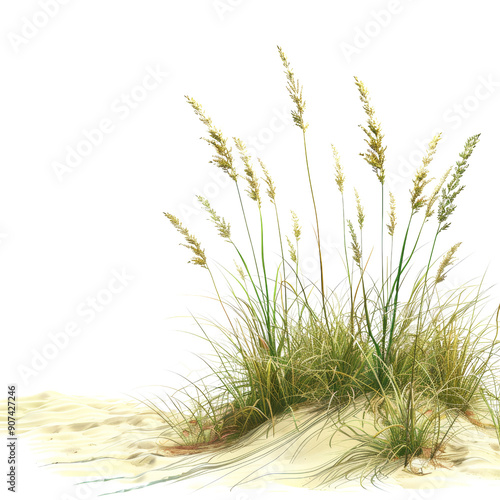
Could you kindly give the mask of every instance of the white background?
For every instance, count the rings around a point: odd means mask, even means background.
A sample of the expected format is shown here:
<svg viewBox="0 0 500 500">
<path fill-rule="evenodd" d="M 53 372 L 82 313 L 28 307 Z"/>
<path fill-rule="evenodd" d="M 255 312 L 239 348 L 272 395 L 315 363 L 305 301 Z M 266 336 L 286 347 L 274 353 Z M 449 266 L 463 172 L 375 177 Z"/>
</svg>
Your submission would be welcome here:
<svg viewBox="0 0 500 500">
<path fill-rule="evenodd" d="M 177 213 L 199 237 L 212 260 L 231 268 L 233 257 L 193 201 L 195 194 L 205 194 L 238 231 L 241 226 L 231 185 L 208 162 L 212 151 L 199 138 L 205 131 L 183 99 L 186 93 L 198 99 L 224 134 L 248 140 L 275 177 L 284 225 L 289 233 L 288 210 L 292 208 L 302 217 L 304 270 L 317 280 L 310 201 L 305 175 L 300 130 L 292 125 L 288 112 L 291 107 L 276 46 L 281 44 L 305 88 L 311 166 L 321 212 L 329 285 L 337 285 L 342 271 L 337 253 L 341 241 L 339 197 L 334 184 L 330 142 L 338 147 L 348 179 L 348 205 L 352 206 L 352 185 L 356 185 L 368 210 L 368 223 L 378 228 L 378 185 L 374 175 L 358 154 L 365 149 L 359 124 L 365 121 L 352 76 L 357 75 L 366 83 L 386 136 L 389 184 L 397 197 L 399 216 L 404 220 L 411 178 L 422 156 L 422 149 L 436 130 L 446 136 L 431 168 L 436 179 L 455 162 L 467 136 L 482 132 L 451 227 L 439 244 L 439 253 L 461 240 L 460 256 L 469 258 L 449 275 L 450 286 L 481 275 L 489 265 L 487 284 L 500 282 L 498 219 L 500 82 L 498 14 L 495 1 L 420 0 L 346 1 L 244 0 L 196 1 L 124 0 L 47 2 L 51 16 L 43 13 L 42 1 L 20 0 L 3 4 L 0 15 L 2 76 L 0 83 L 1 148 L 0 215 L 0 294 L 3 349 L 2 383 L 17 383 L 20 397 L 50 389 L 69 394 L 116 395 L 149 385 L 174 385 L 183 382 L 171 372 L 188 376 L 201 365 L 195 354 L 208 352 L 208 346 L 182 330 L 197 332 L 189 313 L 220 318 L 213 301 L 201 296 L 213 294 L 207 272 L 186 263 L 190 256 L 162 212 Z M 132 277 L 122 291 L 110 295 L 105 290 L 115 271 Z M 72 322 L 81 330 L 55 352 L 49 345 Z M 94 317 L 84 313 L 88 298 L 112 298 Z M 81 147 L 87 155 L 78 164 L 62 172 L 69 150 Z M 84 147 L 85 136 L 104 124 L 107 129 L 99 144 Z M 492 306 L 500 299 L 498 289 L 491 290 Z M 153 71 L 157 79 L 144 78 Z"/>
</svg>

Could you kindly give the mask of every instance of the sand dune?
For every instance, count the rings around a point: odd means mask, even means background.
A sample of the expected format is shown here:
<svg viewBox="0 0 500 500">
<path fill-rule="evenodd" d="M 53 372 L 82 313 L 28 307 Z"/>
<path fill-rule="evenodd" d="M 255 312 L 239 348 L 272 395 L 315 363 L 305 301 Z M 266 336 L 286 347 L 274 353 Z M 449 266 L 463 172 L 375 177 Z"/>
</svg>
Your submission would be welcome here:
<svg viewBox="0 0 500 500">
<path fill-rule="evenodd" d="M 22 439 L 29 442 L 40 465 L 47 465 L 61 474 L 98 480 L 116 478 L 102 485 L 110 492 L 147 485 L 180 475 L 198 466 L 198 472 L 183 482 L 188 490 L 214 483 L 229 487 L 237 485 L 253 488 L 265 488 L 265 484 L 280 484 L 300 488 L 311 488 L 321 486 L 321 480 L 313 474 L 353 445 L 352 439 L 339 435 L 330 443 L 331 433 L 321 414 L 307 409 L 298 410 L 294 416 L 282 419 L 274 428 L 257 430 L 238 444 L 228 449 L 183 457 L 172 455 L 166 448 L 171 431 L 169 427 L 159 415 L 137 401 L 69 396 L 49 391 L 20 401 L 18 415 L 18 432 Z M 414 462 L 414 470 L 424 475 L 411 474 L 400 468 L 383 481 L 387 488 L 438 488 L 469 485 L 478 480 L 485 481 L 500 480 L 500 447 L 493 429 L 486 427 L 481 428 L 464 420 L 460 423 L 462 430 L 447 446 L 445 452 L 435 461 L 419 459 Z M 359 488 L 358 482 L 353 481 L 329 486 L 329 488 L 354 489 Z M 300 435 L 294 430 L 297 423 L 304 429 Z"/>
</svg>

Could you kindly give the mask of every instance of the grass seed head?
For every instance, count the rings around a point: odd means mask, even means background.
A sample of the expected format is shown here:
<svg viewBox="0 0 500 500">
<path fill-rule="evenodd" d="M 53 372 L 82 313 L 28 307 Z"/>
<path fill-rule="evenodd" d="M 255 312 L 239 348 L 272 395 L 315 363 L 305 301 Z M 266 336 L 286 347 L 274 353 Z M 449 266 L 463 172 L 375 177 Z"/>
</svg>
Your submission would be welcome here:
<svg viewBox="0 0 500 500">
<path fill-rule="evenodd" d="M 396 203 L 394 195 L 390 191 L 389 195 L 390 199 L 390 211 L 388 212 L 389 218 L 389 223 L 387 224 L 388 232 L 391 237 L 394 235 L 396 224 L 397 226 L 396 213 Z"/>
<path fill-rule="evenodd" d="M 296 107 L 296 109 L 291 111 L 292 119 L 296 126 L 297 126 L 305 132 L 308 126 L 304 121 L 303 117 L 306 105 L 305 101 L 303 98 L 303 90 L 298 79 L 297 80 L 282 49 L 278 45 L 278 51 L 284 67 L 287 80 L 287 89 L 292 100 Z"/>
<path fill-rule="evenodd" d="M 351 237 L 351 248 L 353 252 L 353 259 L 356 264 L 360 267 L 361 267 L 362 252 L 352 223 L 350 220 L 347 220 L 347 225 L 348 223 L 349 230 Z"/>
<path fill-rule="evenodd" d="M 288 243 L 290 259 L 296 264 L 297 264 L 297 254 L 296 249 L 294 245 L 291 241 L 287 235 L 286 238 Z"/>
<path fill-rule="evenodd" d="M 357 217 L 358 223 L 360 230 L 362 230 L 364 225 L 365 217 L 365 215 L 363 207 L 361 203 L 360 197 L 356 189 L 354 189 L 356 201 Z"/>
<path fill-rule="evenodd" d="M 301 228 L 299 224 L 299 220 L 298 217 L 294 211 L 291 211 L 292 221 L 292 227 L 294 236 L 297 241 L 299 241 L 301 236 Z"/>
<path fill-rule="evenodd" d="M 207 115 L 199 103 L 189 96 L 185 96 L 188 103 L 190 104 L 202 123 L 207 127 L 209 136 L 208 138 L 202 138 L 215 149 L 215 154 L 212 158 L 211 162 L 228 174 L 231 179 L 236 182 L 237 180 L 237 174 L 233 164 L 234 162 L 231 149 L 227 145 L 227 139 L 223 136 L 221 131 L 214 126 L 212 120 Z"/>
<path fill-rule="evenodd" d="M 452 167 L 450 167 L 443 175 L 439 182 L 436 186 L 432 194 L 427 201 L 427 205 L 425 217 L 426 220 L 430 218 L 434 213 L 433 207 L 439 196 L 440 192 L 450 173 L 451 173 Z"/>
<path fill-rule="evenodd" d="M 342 194 L 344 191 L 345 177 L 342 165 L 341 164 L 339 155 L 337 149 L 332 145 L 332 149 L 335 165 L 335 180 L 339 190 Z"/>
<path fill-rule="evenodd" d="M 441 133 L 437 133 L 430 142 L 427 149 L 426 154 L 423 159 L 421 167 L 416 172 L 413 182 L 413 188 L 410 192 L 411 196 L 411 203 L 412 211 L 415 215 L 422 207 L 426 205 L 428 201 L 426 197 L 423 196 L 423 191 L 427 184 L 432 181 L 428 177 L 429 172 L 428 168 L 432 160 L 437 148 L 437 146 L 441 138 Z"/>
<path fill-rule="evenodd" d="M 192 251 L 194 255 L 194 258 L 188 262 L 208 269 L 206 256 L 204 251 L 201 246 L 196 237 L 189 233 L 189 231 L 182 224 L 177 217 L 173 215 L 168 213 L 163 213 L 169 220 L 177 231 L 186 239 L 186 243 L 181 243 L 182 246 L 184 246 Z"/>
<path fill-rule="evenodd" d="M 205 210 L 210 216 L 210 218 L 216 227 L 218 231 L 220 236 L 226 240 L 226 241 L 231 242 L 231 237 L 230 224 L 226 222 L 224 218 L 220 217 L 211 206 L 208 200 L 201 196 L 197 196 L 198 201 L 202 204 Z"/>
<path fill-rule="evenodd" d="M 259 163 L 264 173 L 264 179 L 263 179 L 267 185 L 267 193 L 271 203 L 275 204 L 276 191 L 276 187 L 267 169 L 264 164 L 260 158 L 258 158 Z"/>
<path fill-rule="evenodd" d="M 451 223 L 447 221 L 456 208 L 455 201 L 456 198 L 466 186 L 460 183 L 462 178 L 469 165 L 468 161 L 479 141 L 480 134 L 468 137 L 462 153 L 460 153 L 460 159 L 457 161 L 450 180 L 446 186 L 442 189 L 441 196 L 438 207 L 438 219 L 440 226 L 440 231 L 447 230 Z"/>
<path fill-rule="evenodd" d="M 446 269 L 456 261 L 455 254 L 459 247 L 460 247 L 461 243 L 457 243 L 446 253 L 441 262 L 437 272 L 435 281 L 438 283 L 443 282 L 446 277 Z"/>
<path fill-rule="evenodd" d="M 239 275 L 243 281 L 246 279 L 246 276 L 244 271 L 242 267 L 236 262 L 235 261 L 235 266 L 237 271 Z"/>
<path fill-rule="evenodd" d="M 386 147 L 384 147 L 382 141 L 384 137 L 380 124 L 375 117 L 375 111 L 371 105 L 369 93 L 363 82 L 355 76 L 355 82 L 360 94 L 360 99 L 363 104 L 363 108 L 367 116 L 367 127 L 360 125 L 366 136 L 365 141 L 368 145 L 368 149 L 366 153 L 359 153 L 372 168 L 382 185 L 385 181 L 385 155 Z"/>
<path fill-rule="evenodd" d="M 237 138 L 233 138 L 237 148 L 240 154 L 240 157 L 244 165 L 245 178 L 247 182 L 249 187 L 246 191 L 251 199 L 257 202 L 260 208 L 261 204 L 260 189 L 258 179 L 252 166 L 250 157 L 244 144 L 241 140 Z"/>
</svg>

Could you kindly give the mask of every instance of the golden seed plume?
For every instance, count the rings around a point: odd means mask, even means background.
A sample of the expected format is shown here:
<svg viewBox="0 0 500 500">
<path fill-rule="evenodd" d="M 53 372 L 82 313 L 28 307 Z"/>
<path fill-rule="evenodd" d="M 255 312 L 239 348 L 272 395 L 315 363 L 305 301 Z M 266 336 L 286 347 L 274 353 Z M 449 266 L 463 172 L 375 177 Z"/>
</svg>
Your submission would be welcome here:
<svg viewBox="0 0 500 500">
<path fill-rule="evenodd" d="M 181 244 L 192 251 L 194 255 L 194 258 L 188 262 L 208 269 L 205 253 L 197 239 L 184 227 L 177 217 L 173 215 L 168 213 L 163 213 L 169 220 L 175 228 L 186 240 L 186 244 L 182 243 Z"/>
<path fill-rule="evenodd" d="M 260 188 L 257 177 L 254 171 L 252 166 L 251 161 L 246 148 L 243 142 L 239 138 L 234 137 L 233 139 L 238 150 L 240 154 L 240 157 L 244 165 L 245 178 L 247 182 L 249 187 L 246 191 L 251 199 L 257 202 L 260 208 L 261 205 Z"/>
<path fill-rule="evenodd" d="M 358 241 L 352 222 L 349 220 L 347 220 L 347 225 L 348 223 L 349 230 L 351 237 L 351 248 L 353 252 L 353 259 L 359 267 L 361 267 L 361 263 L 362 255 L 361 248 L 358 242 Z"/>
<path fill-rule="evenodd" d="M 242 267 L 235 261 L 234 260 L 235 266 L 240 277 L 244 280 L 246 279 L 246 276 L 244 271 Z"/>
<path fill-rule="evenodd" d="M 285 69 L 285 72 L 287 80 L 287 89 L 292 100 L 296 107 L 296 109 L 291 111 L 292 118 L 295 124 L 304 131 L 306 130 L 308 126 L 304 121 L 303 117 L 306 105 L 305 101 L 303 98 L 303 90 L 298 79 L 296 79 L 288 61 L 282 49 L 278 45 L 279 54 Z"/>
<path fill-rule="evenodd" d="M 299 219 L 295 212 L 292 209 L 291 213 L 292 223 L 292 231 L 297 245 L 301 237 L 301 228 L 299 224 Z M 290 259 L 297 264 L 298 257 L 297 256 L 297 251 L 295 245 L 293 244 L 288 236 L 286 238 L 288 243 Z"/>
<path fill-rule="evenodd" d="M 226 240 L 226 241 L 231 242 L 230 224 L 226 222 L 224 218 L 220 217 L 211 206 L 208 200 L 201 196 L 197 196 L 198 201 L 202 204 L 205 210 L 210 216 L 210 218 L 216 227 L 220 236 Z"/>
<path fill-rule="evenodd" d="M 354 190 L 356 201 L 357 217 L 358 223 L 360 230 L 362 230 L 364 225 L 365 217 L 363 206 L 362 207 L 360 197 L 356 189 L 354 189 Z"/>
<path fill-rule="evenodd" d="M 264 181 L 266 182 L 267 186 L 267 193 L 270 200 L 275 205 L 276 189 L 275 185 L 267 169 L 264 164 L 260 158 L 258 158 L 258 161 L 264 173 Z"/>
<path fill-rule="evenodd" d="M 433 206 L 437 200 L 440 192 L 450 173 L 451 173 L 452 167 L 450 167 L 444 174 L 435 188 L 427 203 L 427 207 L 425 217 L 426 220 L 430 218 L 434 213 Z"/>
<path fill-rule="evenodd" d="M 345 178 L 344 172 L 341 164 L 339 155 L 337 149 L 331 144 L 334 159 L 335 167 L 335 180 L 339 190 L 342 194 L 344 192 L 344 188 Z"/>
<path fill-rule="evenodd" d="M 295 212 L 291 210 L 292 222 L 292 228 L 294 236 L 297 241 L 299 241 L 301 236 L 301 228 L 299 224 L 299 219 Z"/>
<path fill-rule="evenodd" d="M 389 218 L 389 222 L 387 225 L 389 235 L 392 236 L 394 235 L 395 229 L 397 223 L 396 220 L 396 203 L 394 195 L 390 191 L 389 195 L 390 199 L 390 211 L 388 212 Z"/>
<path fill-rule="evenodd" d="M 368 118 L 367 127 L 360 125 L 366 136 L 365 141 L 368 145 L 368 149 L 366 153 L 359 153 L 371 167 L 376 174 L 382 185 L 385 181 L 385 155 L 386 147 L 383 146 L 382 140 L 384 136 L 382 132 L 380 123 L 376 119 L 373 107 L 371 106 L 369 92 L 362 81 L 355 77 L 355 82 L 360 94 L 360 99 L 363 104 L 363 108 Z"/>
<path fill-rule="evenodd" d="M 292 242 L 291 241 L 287 235 L 286 238 L 288 243 L 290 259 L 296 264 L 297 262 L 297 256 L 296 249 Z"/>
<path fill-rule="evenodd" d="M 438 269 L 435 280 L 437 284 L 441 282 L 446 278 L 446 269 L 456 261 L 455 254 L 459 247 L 460 247 L 461 243 L 458 243 L 451 247 L 451 248 L 445 255 L 442 260 Z"/>
<path fill-rule="evenodd" d="M 215 154 L 212 158 L 211 162 L 228 174 L 230 178 L 236 182 L 237 180 L 237 174 L 233 164 L 234 162 L 231 150 L 227 145 L 227 139 L 223 136 L 221 131 L 214 126 L 211 119 L 206 114 L 201 105 L 195 100 L 189 96 L 185 96 L 186 100 L 190 104 L 202 123 L 207 127 L 209 136 L 208 138 L 202 138 L 215 149 Z"/>
<path fill-rule="evenodd" d="M 412 211 L 415 215 L 422 207 L 426 205 L 428 201 L 426 197 L 422 196 L 423 191 L 427 184 L 432 181 L 428 177 L 429 172 L 428 168 L 436 151 L 437 146 L 441 138 L 441 133 L 437 133 L 430 142 L 427 149 L 426 154 L 422 160 L 422 164 L 417 171 L 413 180 L 413 188 L 410 192 L 411 196 L 411 203 Z"/>
</svg>

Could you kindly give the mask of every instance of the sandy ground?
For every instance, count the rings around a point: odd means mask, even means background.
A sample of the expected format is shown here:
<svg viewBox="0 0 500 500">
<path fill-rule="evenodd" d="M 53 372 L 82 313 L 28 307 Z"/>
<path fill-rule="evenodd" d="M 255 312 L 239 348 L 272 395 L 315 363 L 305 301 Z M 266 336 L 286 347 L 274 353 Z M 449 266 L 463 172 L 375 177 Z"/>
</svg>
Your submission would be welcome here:
<svg viewBox="0 0 500 500">
<path fill-rule="evenodd" d="M 277 423 L 274 429 L 259 430 L 232 448 L 221 451 L 182 457 L 173 455 L 164 448 L 171 433 L 170 428 L 161 417 L 137 401 L 104 399 L 62 395 L 54 392 L 45 392 L 19 401 L 18 409 L 18 432 L 21 439 L 29 443 L 39 465 L 46 466 L 66 476 L 113 480 L 103 483 L 103 491 L 112 492 L 163 482 L 167 477 L 178 477 L 195 467 L 199 467 L 198 473 L 182 482 L 188 490 L 217 484 L 229 487 L 237 485 L 263 492 L 268 485 L 284 485 L 295 488 L 307 488 L 318 487 L 320 481 L 312 474 L 354 444 L 348 439 L 337 435 L 330 443 L 331 433 L 324 427 L 324 419 L 305 410 L 296 412 L 295 419 L 288 417 Z M 487 481 L 500 480 L 500 447 L 493 428 L 478 428 L 468 422 L 461 422 L 462 432 L 447 445 L 445 452 L 435 464 L 425 460 L 416 461 L 415 466 L 423 475 L 411 474 L 400 469 L 383 481 L 388 490 L 415 489 L 437 489 L 470 485 L 480 480 Z M 328 488 L 359 489 L 359 484 L 353 481 Z M 307 429 L 298 440 L 295 431 L 296 421 Z"/>
</svg>

